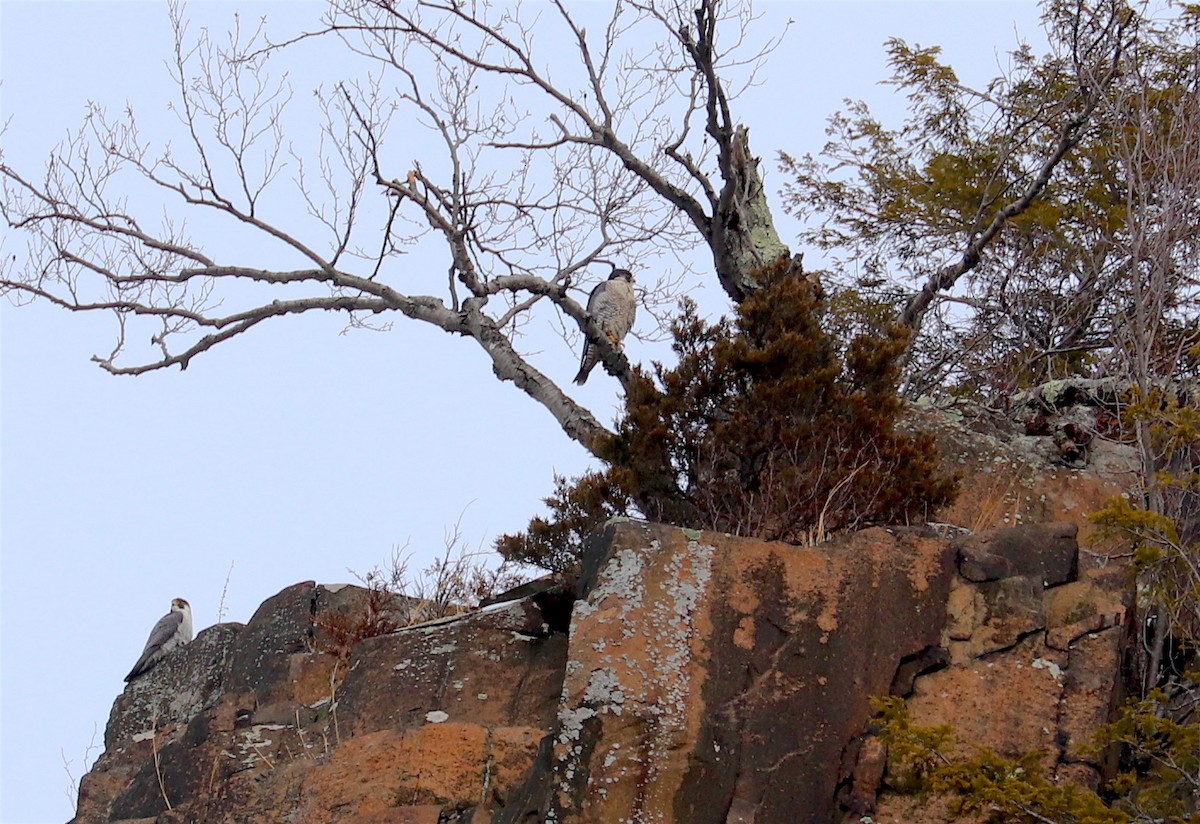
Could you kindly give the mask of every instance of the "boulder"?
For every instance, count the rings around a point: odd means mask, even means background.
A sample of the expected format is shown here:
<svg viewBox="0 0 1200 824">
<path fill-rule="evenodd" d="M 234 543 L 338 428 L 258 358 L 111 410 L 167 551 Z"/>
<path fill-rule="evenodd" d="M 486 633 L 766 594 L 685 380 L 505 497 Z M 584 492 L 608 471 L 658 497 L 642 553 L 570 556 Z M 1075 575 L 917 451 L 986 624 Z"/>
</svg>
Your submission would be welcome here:
<svg viewBox="0 0 1200 824">
<path fill-rule="evenodd" d="M 192 642 L 175 649 L 160 663 L 148 672 L 129 683 L 115 701 L 105 733 L 105 749 L 110 752 L 149 740 L 155 731 L 170 727 L 185 726 L 199 713 L 214 704 L 223 688 L 223 677 L 229 662 L 229 652 L 244 628 L 240 623 L 217 624 L 200 632 Z"/>
<path fill-rule="evenodd" d="M 607 526 L 584 568 L 581 602 L 576 605 L 552 767 L 554 787 L 542 819 L 566 822 L 829 822 L 835 815 L 840 756 L 873 715 L 870 698 L 887 692 L 903 659 L 939 643 L 953 567 L 953 551 L 945 542 L 917 531 L 867 530 L 818 547 L 798 547 L 628 522 Z"/>
<path fill-rule="evenodd" d="M 974 533 L 964 537 L 957 542 L 960 575 L 971 582 L 984 582 L 1023 576 L 1037 580 L 1045 587 L 1052 587 L 1076 579 L 1078 564 L 1077 524 L 1068 522 L 1023 525 Z"/>
</svg>

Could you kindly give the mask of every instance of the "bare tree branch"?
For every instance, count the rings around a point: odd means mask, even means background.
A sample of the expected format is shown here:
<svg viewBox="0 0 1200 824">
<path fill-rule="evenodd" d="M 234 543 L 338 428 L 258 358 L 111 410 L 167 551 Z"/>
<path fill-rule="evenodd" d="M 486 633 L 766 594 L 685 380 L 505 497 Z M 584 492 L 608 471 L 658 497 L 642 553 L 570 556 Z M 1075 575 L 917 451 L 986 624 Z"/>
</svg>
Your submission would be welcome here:
<svg viewBox="0 0 1200 824">
<path fill-rule="evenodd" d="M 582 297 L 606 272 L 593 264 L 614 261 L 636 273 L 646 318 L 659 322 L 663 306 L 673 304 L 689 270 L 657 266 L 702 243 L 710 248 L 721 285 L 736 300 L 755 288 L 754 269 L 788 252 L 773 228 L 756 163 L 730 105 L 778 40 L 747 48 L 752 12 L 713 1 L 617 3 L 588 31 L 597 10 L 555 2 L 550 14 L 487 2 L 331 0 L 320 26 L 273 41 L 264 22 L 247 28 L 235 14 L 226 39 L 190 27 L 179 4 L 170 6 L 175 35 L 171 62 L 177 135 L 144 136 L 132 109 L 117 114 L 92 106 L 82 127 L 53 152 L 40 179 L 0 159 L 0 214 L 26 248 L 0 268 L 0 291 L 17 300 L 41 300 L 77 312 L 113 312 L 117 335 L 110 353 L 94 359 L 110 373 L 132 375 L 177 366 L 276 317 L 307 312 L 341 312 L 355 328 L 395 313 L 474 340 L 491 361 L 495 373 L 547 408 L 568 435 L 594 451 L 607 429 L 517 347 L 525 329 L 538 322 L 592 340 L 608 372 L 627 386 L 634 373 L 626 356 L 589 317 Z M 296 59 L 326 61 L 345 73 L 307 95 L 295 94 L 285 68 Z M 565 36 L 575 62 L 542 51 Z"/>
</svg>

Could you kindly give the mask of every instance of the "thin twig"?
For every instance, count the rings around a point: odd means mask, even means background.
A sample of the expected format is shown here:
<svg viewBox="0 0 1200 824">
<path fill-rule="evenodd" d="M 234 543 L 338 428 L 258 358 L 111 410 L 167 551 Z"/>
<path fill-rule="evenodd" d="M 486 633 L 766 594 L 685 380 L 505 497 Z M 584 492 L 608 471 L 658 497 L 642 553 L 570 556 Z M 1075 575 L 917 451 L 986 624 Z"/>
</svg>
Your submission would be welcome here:
<svg viewBox="0 0 1200 824">
<path fill-rule="evenodd" d="M 168 811 L 172 811 L 173 807 L 169 799 L 165 785 L 161 764 L 158 743 L 157 716 L 153 722 L 152 749 L 153 759 L 156 776 L 161 795 L 166 805 Z"/>
</svg>

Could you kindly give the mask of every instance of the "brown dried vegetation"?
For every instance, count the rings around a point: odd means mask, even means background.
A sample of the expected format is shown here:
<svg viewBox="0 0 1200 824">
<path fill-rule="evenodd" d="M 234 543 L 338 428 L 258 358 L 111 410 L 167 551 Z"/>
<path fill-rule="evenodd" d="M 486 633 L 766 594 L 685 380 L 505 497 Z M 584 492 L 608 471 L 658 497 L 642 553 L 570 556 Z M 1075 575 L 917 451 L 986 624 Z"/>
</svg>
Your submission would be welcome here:
<svg viewBox="0 0 1200 824">
<path fill-rule="evenodd" d="M 402 625 L 396 620 L 397 596 L 391 592 L 376 579 L 368 577 L 365 598 L 355 608 L 348 610 L 325 610 L 315 618 L 315 644 L 320 651 L 335 655 L 342 660 L 347 660 L 354 645 L 361 640 L 391 633 Z"/>
</svg>

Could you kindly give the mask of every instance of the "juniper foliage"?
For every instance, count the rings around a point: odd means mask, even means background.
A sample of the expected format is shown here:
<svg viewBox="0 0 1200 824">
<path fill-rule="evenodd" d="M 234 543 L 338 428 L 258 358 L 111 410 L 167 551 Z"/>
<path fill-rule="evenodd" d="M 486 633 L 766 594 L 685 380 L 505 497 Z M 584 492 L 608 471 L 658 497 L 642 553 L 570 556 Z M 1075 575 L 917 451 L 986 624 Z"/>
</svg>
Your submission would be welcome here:
<svg viewBox="0 0 1200 824">
<path fill-rule="evenodd" d="M 698 316 L 695 305 L 686 299 L 672 327 L 677 366 L 654 365 L 651 375 L 639 368 L 627 394 L 624 413 L 613 435 L 597 449 L 607 468 L 570 482 L 559 477 L 555 493 L 546 500 L 552 518 L 534 518 L 525 534 L 501 537 L 496 546 L 504 556 L 556 570 L 574 565 L 581 537 L 611 516 L 633 514 L 664 523 L 800 544 L 819 541 L 832 531 L 922 519 L 954 496 L 955 480 L 939 474 L 931 436 L 901 432 L 896 425 L 903 406 L 896 390 L 908 333 L 900 325 L 876 322 L 844 345 L 824 330 L 827 305 L 815 280 L 784 261 L 761 272 L 762 288 L 737 306 L 733 319 L 708 323 Z"/>
</svg>

